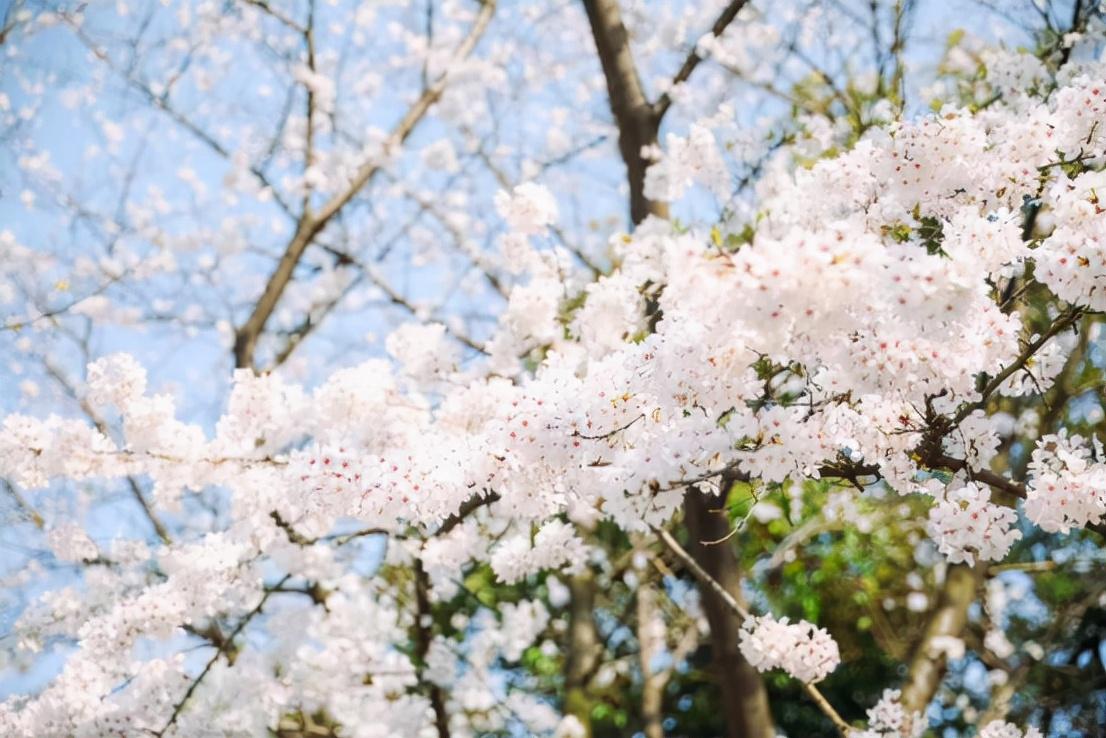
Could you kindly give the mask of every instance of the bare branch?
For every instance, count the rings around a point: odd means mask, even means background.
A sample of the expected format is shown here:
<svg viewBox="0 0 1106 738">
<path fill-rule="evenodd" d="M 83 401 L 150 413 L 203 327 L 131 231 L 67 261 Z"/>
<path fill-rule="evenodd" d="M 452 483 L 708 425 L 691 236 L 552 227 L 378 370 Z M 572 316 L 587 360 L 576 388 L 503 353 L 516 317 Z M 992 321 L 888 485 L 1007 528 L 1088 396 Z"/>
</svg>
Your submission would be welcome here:
<svg viewBox="0 0 1106 738">
<path fill-rule="evenodd" d="M 707 573 L 699 564 L 679 543 L 667 530 L 658 526 L 652 526 L 654 532 L 665 546 L 688 570 L 696 580 L 710 589 L 735 613 L 742 619 L 751 618 L 751 613 L 743 606 L 716 580 Z"/>
<path fill-rule="evenodd" d="M 206 664 L 200 673 L 191 683 L 183 696 L 176 704 L 166 724 L 158 731 L 151 731 L 153 735 L 160 737 L 165 735 L 176 722 L 185 705 L 221 656 L 230 653 L 234 640 L 256 616 L 260 614 L 265 604 L 276 589 L 271 588 L 264 592 L 258 604 L 242 618 L 236 627 L 216 645 L 216 652 Z M 280 588 L 291 578 L 290 574 L 284 576 L 275 587 Z"/>
<path fill-rule="evenodd" d="M 307 34 L 307 29 L 296 21 L 271 5 L 265 0 L 238 0 L 245 4 L 259 9 L 267 15 L 273 18 L 290 29 L 298 33 L 303 34 Z"/>
<path fill-rule="evenodd" d="M 142 510 L 144 515 L 150 523 L 159 539 L 166 544 L 172 544 L 172 539 L 166 528 L 149 503 L 142 491 L 137 481 L 133 476 L 127 476 L 128 487 L 131 492 L 132 496 Z"/>
<path fill-rule="evenodd" d="M 443 536 L 465 521 L 468 517 L 481 507 L 493 504 L 501 499 L 499 494 L 495 492 L 488 492 L 484 494 L 473 496 L 463 503 L 457 512 L 447 518 L 434 534 L 438 536 Z"/>
<path fill-rule="evenodd" d="M 301 215 L 294 234 L 247 320 L 236 332 L 234 351 L 236 367 L 252 369 L 257 341 L 291 279 L 294 271 L 307 248 L 334 217 L 381 171 L 382 162 L 375 156 L 360 166 L 347 188 L 324 203 L 316 216 L 306 212 Z M 394 127 L 385 142 L 383 149 L 384 154 L 403 144 L 446 88 L 450 75 L 446 72 L 424 91 Z M 459 62 L 470 54 L 487 28 L 495 8 L 495 0 L 485 0 L 469 33 L 454 54 L 454 62 Z"/>
<path fill-rule="evenodd" d="M 343 262 L 357 267 L 361 272 L 363 276 L 382 292 L 389 302 L 405 310 L 414 317 L 424 321 L 426 317 L 423 310 L 406 298 L 387 282 L 374 266 L 355 258 L 347 253 L 328 247 L 324 247 L 326 251 L 338 257 Z M 482 354 L 487 354 L 485 347 L 480 343 L 466 334 L 446 325 L 447 334 L 466 346 Z"/>
<path fill-rule="evenodd" d="M 746 4 L 748 0 L 731 0 L 712 26 L 711 32 L 714 37 L 720 37 Z M 699 54 L 696 46 L 691 51 L 672 80 L 670 87 L 675 87 L 686 82 L 703 59 Z M 653 105 L 653 113 L 659 119 L 663 117 L 673 102 L 669 91 L 665 91 Z"/>
<path fill-rule="evenodd" d="M 119 69 L 115 63 L 94 40 L 87 35 L 79 25 L 67 18 L 76 36 L 97 59 L 122 78 L 124 82 L 143 97 L 155 108 L 161 111 L 178 125 L 186 130 L 220 157 L 229 161 L 232 157 L 232 152 L 211 134 L 194 121 L 171 105 L 169 100 L 170 86 L 161 94 L 155 93 L 147 84 L 126 71 Z M 249 171 L 270 193 L 274 201 L 286 215 L 291 215 L 292 211 L 268 176 L 258 167 L 250 166 Z"/>
<path fill-rule="evenodd" d="M 26 517 L 40 530 L 44 528 L 44 520 L 42 516 L 23 496 L 14 485 L 10 483 L 7 479 L 0 479 L 0 484 L 3 488 L 14 501 L 22 513 Z"/>
<path fill-rule="evenodd" d="M 303 191 L 301 210 L 305 218 L 310 214 L 312 191 L 309 173 L 315 162 L 315 138 L 317 107 L 314 79 L 304 83 L 306 93 L 305 112 L 306 123 L 305 140 Z M 306 61 L 309 72 L 313 75 L 317 73 L 314 34 L 315 0 L 310 0 L 308 6 L 308 19 L 306 27 L 302 31 L 306 53 Z"/>
</svg>

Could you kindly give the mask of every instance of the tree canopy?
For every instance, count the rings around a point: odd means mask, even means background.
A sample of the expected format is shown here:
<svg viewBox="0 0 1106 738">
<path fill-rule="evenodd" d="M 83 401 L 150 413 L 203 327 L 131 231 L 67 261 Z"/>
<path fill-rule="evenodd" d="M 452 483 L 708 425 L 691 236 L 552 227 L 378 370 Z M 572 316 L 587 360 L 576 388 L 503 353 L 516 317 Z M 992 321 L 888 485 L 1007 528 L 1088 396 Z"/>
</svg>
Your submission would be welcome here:
<svg viewBox="0 0 1106 738">
<path fill-rule="evenodd" d="M 761 0 L 654 3 L 637 0 L 167 0 L 163 2 L 11 0 L 0 16 L 0 534 L 0 734 L 5 736 L 670 737 L 1032 738 L 1099 735 L 1106 718 L 1106 454 L 1106 338 L 1106 6 L 1093 1 Z"/>
</svg>

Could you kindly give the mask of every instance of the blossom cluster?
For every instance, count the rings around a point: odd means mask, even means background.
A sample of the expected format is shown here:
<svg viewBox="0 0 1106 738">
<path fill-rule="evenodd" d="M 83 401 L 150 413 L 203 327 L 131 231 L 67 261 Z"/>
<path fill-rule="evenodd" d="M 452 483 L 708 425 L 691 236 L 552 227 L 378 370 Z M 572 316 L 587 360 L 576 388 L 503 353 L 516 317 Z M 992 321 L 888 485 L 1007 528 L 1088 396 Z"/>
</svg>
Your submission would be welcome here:
<svg viewBox="0 0 1106 738">
<path fill-rule="evenodd" d="M 948 491 L 944 498 L 932 507 L 929 514 L 929 523 L 932 536 L 950 563 L 961 563 L 974 564 L 976 556 L 985 561 L 996 561 L 1004 558 L 1014 543 L 1021 538 L 1021 532 L 1014 528 L 1017 516 L 1014 510 L 990 503 L 990 492 L 976 484 L 970 483 L 960 488 Z"/>
<path fill-rule="evenodd" d="M 993 419 L 957 410 L 986 404 L 979 380 L 1015 366 L 1025 344 L 1023 318 L 995 301 L 993 283 L 1032 274 L 1060 301 L 1106 309 L 1100 173 L 1058 165 L 1106 156 L 1106 132 L 1099 130 L 1106 93 L 1101 76 L 1069 79 L 1046 100 L 976 110 L 947 106 L 934 115 L 872 127 L 849 151 L 793 171 L 777 160 L 758 186 L 755 233 L 734 243 L 657 219 L 611 239 L 616 269 L 591 281 L 563 248 L 534 245 L 557 217 L 556 199 L 539 185 L 521 185 L 495 202 L 510 229 L 499 244 L 520 275 L 482 358 L 466 364 L 446 346 L 444 324 L 401 327 L 385 342 L 390 356 L 336 371 L 317 388 L 300 387 L 278 374 L 239 373 L 213 435 L 178 418 L 171 394 L 152 394 L 144 369 L 129 355 L 109 355 L 90 364 L 84 398 L 95 409 L 119 414 L 119 437 L 88 421 L 9 415 L 0 434 L 0 475 L 29 490 L 60 480 L 152 478 L 156 506 L 177 511 L 190 490 L 218 487 L 230 492 L 227 530 L 161 547 L 122 565 L 100 589 L 113 597 L 81 606 L 76 596 L 46 598 L 15 626 L 25 640 L 67 633 L 77 645 L 57 679 L 37 697 L 0 706 L 4 734 L 91 734 L 130 729 L 154 731 L 190 689 L 183 659 L 132 656 L 141 637 L 170 642 L 224 612 L 248 621 L 280 587 L 262 584 L 272 562 L 296 580 L 324 581 L 335 590 L 322 608 L 295 608 L 272 618 L 302 619 L 312 645 L 283 643 L 235 662 L 240 700 L 264 699 L 271 715 L 292 707 L 327 710 L 340 724 L 364 724 L 386 709 L 393 734 L 417 735 L 427 712 L 427 699 L 410 688 L 418 667 L 394 648 L 424 616 L 404 612 L 385 590 L 348 574 L 328 538 L 350 521 L 391 542 L 442 536 L 421 545 L 389 545 L 385 562 L 403 565 L 422 555 L 435 602 L 458 591 L 457 574 L 474 562 L 487 562 L 499 580 L 511 584 L 543 571 L 572 575 L 590 564 L 591 551 L 576 531 L 605 520 L 632 534 L 670 523 L 690 485 L 714 483 L 725 470 L 767 483 L 841 476 L 880 478 L 891 490 L 933 498 L 929 531 L 950 563 L 1001 559 L 1019 537 L 1015 512 L 992 503 L 986 488 L 957 474 L 948 485 L 930 473 L 934 446 L 970 470 L 987 466 L 999 447 Z M 1060 435 L 1040 439 L 1030 467 L 1025 514 L 1045 531 L 1061 531 L 1098 522 L 1106 511 L 1106 471 L 1098 441 Z M 517 660 L 551 622 L 541 603 L 519 603 L 480 615 L 463 647 L 437 640 L 426 660 L 439 683 L 457 674 L 458 649 L 477 675 L 489 676 L 495 659 Z M 740 651 L 758 671 L 781 669 L 808 685 L 824 679 L 840 662 L 838 646 L 822 627 L 763 615 L 745 620 Z M 696 182 L 719 194 L 727 187 L 721 150 L 710 121 L 672 139 L 649 177 L 649 192 L 673 198 Z M 220 661 L 183 722 L 197 727 L 234 678 Z M 917 735 L 915 725 L 888 694 L 870 716 L 875 734 Z M 59 560 L 92 561 L 101 555 L 96 543 L 56 527 L 48 536 Z M 1054 225 L 1036 243 L 1022 241 L 1020 207 L 1038 191 Z M 496 694 L 473 679 L 452 697 L 465 711 L 490 711 Z M 551 733 L 559 723 L 547 705 L 511 703 Z M 1042 355 L 1042 381 L 1056 374 L 1063 350 Z M 301 83 L 326 98 L 326 86 L 301 71 Z M 1013 380 L 999 388 L 1012 395 L 1031 391 Z M 1015 735 L 992 725 L 989 736 Z"/>
<path fill-rule="evenodd" d="M 814 683 L 822 680 L 840 664 L 840 656 L 837 644 L 825 629 L 819 628 L 804 620 L 790 624 L 787 618 L 777 619 L 770 616 L 752 616 L 743 623 L 739 647 L 742 654 L 751 665 L 761 672 L 780 669 L 804 683 Z"/>
<path fill-rule="evenodd" d="M 1086 439 L 1079 436 L 1069 436 L 1063 429 L 1060 433 L 1047 435 L 1039 439 L 1030 461 L 1030 477 L 1025 508 L 1027 516 L 1043 529 L 1052 532 L 1066 532 L 1075 527 L 1083 527 L 1100 521 L 1106 513 L 1106 465 L 1104 461 L 1102 443 L 1096 438 Z"/>
<path fill-rule="evenodd" d="M 901 703 L 901 690 L 885 689 L 878 703 L 867 711 L 868 725 L 866 730 L 855 732 L 855 738 L 920 738 L 927 728 L 927 722 L 919 712 L 908 713 Z"/>
<path fill-rule="evenodd" d="M 998 720 L 989 723 L 980 730 L 979 734 L 979 738 L 1043 738 L 1041 731 L 1033 727 L 1029 727 L 1023 732 L 1014 724 Z"/>
</svg>

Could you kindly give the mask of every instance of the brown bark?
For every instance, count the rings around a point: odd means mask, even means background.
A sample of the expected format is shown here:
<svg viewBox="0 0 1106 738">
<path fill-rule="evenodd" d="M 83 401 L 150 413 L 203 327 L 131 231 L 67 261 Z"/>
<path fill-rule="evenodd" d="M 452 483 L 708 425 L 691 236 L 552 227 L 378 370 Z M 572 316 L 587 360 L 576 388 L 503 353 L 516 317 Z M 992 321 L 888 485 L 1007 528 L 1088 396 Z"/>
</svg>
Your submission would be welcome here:
<svg viewBox="0 0 1106 738">
<path fill-rule="evenodd" d="M 566 648 L 564 711 L 578 719 L 584 728 L 584 738 L 592 738 L 591 717 L 592 702 L 588 692 L 588 685 L 599 655 L 599 639 L 594 620 L 596 585 L 593 572 L 587 570 L 581 574 L 574 576 L 569 580 L 570 606 Z"/>
<path fill-rule="evenodd" d="M 431 605 L 429 597 L 430 582 L 421 560 L 416 558 L 414 567 L 416 610 L 414 627 L 415 639 L 415 659 L 419 684 L 426 684 L 431 705 L 434 715 L 434 724 L 438 738 L 450 738 L 450 722 L 442 688 L 435 684 L 427 684 L 423 678 L 423 673 L 432 638 L 430 619 L 431 615 Z"/>
<path fill-rule="evenodd" d="M 710 638 L 716 675 L 722 694 L 722 710 L 726 723 L 726 738 L 772 738 L 775 734 L 765 689 L 759 675 L 741 654 L 739 648 L 740 622 L 733 608 L 713 589 L 699 586 L 701 601 L 710 626 Z M 731 531 L 727 515 L 715 511 L 723 507 L 723 500 L 717 496 L 709 496 L 692 487 L 686 495 L 684 504 L 685 522 L 689 536 L 688 551 L 698 564 L 737 601 L 741 601 L 741 574 L 739 564 L 730 543 L 703 543 L 724 539 Z"/>
<path fill-rule="evenodd" d="M 644 194 L 645 171 L 649 163 L 642 155 L 642 148 L 656 144 L 660 120 L 645 95 L 630 48 L 628 34 L 623 24 L 617 0 L 583 0 L 605 78 L 611 110 L 619 132 L 619 149 L 627 170 L 627 179 L 630 189 L 630 207 L 632 223 L 638 224 L 651 214 L 667 219 L 668 208 L 666 203 L 648 199 Z"/>
<path fill-rule="evenodd" d="M 664 649 L 663 639 L 658 639 L 652 628 L 657 617 L 656 592 L 651 582 L 643 581 L 639 585 L 636 595 L 637 634 L 639 646 L 639 662 L 642 673 L 642 688 L 641 711 L 645 738 L 664 738 L 663 719 L 663 702 L 664 688 L 668 680 L 666 672 L 655 672 L 653 661 Z"/>
</svg>

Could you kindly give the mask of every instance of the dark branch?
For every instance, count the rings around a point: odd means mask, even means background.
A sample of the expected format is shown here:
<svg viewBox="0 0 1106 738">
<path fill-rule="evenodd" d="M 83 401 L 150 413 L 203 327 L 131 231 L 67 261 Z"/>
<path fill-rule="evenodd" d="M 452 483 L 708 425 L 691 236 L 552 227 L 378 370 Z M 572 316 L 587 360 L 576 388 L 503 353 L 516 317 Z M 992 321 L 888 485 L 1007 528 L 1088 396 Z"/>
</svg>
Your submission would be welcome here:
<svg viewBox="0 0 1106 738">
<path fill-rule="evenodd" d="M 720 37 L 746 4 L 748 0 L 731 0 L 712 26 L 711 32 L 714 37 Z M 686 82 L 703 59 L 699 54 L 696 46 L 691 51 L 677 73 L 673 78 L 671 84 L 673 88 Z M 653 106 L 653 112 L 658 120 L 662 119 L 672 103 L 670 92 L 666 91 L 659 98 Z"/>
</svg>

